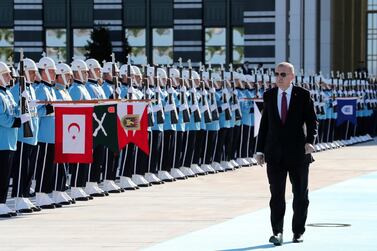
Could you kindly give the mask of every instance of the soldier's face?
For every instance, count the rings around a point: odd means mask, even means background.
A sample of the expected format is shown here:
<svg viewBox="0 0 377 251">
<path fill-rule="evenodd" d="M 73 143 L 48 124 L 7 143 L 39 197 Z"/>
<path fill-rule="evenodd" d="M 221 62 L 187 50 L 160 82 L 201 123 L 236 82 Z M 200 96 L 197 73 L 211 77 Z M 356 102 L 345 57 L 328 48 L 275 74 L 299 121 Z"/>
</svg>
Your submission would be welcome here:
<svg viewBox="0 0 377 251">
<path fill-rule="evenodd" d="M 56 77 L 56 71 L 53 69 L 48 69 L 48 74 L 49 74 L 51 79 L 54 80 Z"/>
<path fill-rule="evenodd" d="M 135 80 L 137 84 L 140 84 L 141 80 L 141 76 L 139 75 L 135 75 Z"/>
<path fill-rule="evenodd" d="M 10 74 L 11 73 L 4 73 L 3 75 L 2 73 L 3 80 L 4 78 L 5 83 L 0 83 L 4 86 L 5 86 L 9 85 L 10 81 L 12 78 Z"/>
<path fill-rule="evenodd" d="M 36 71 L 34 70 L 30 70 L 29 73 L 29 78 L 31 78 L 27 81 L 31 82 L 34 82 L 36 79 Z"/>
</svg>

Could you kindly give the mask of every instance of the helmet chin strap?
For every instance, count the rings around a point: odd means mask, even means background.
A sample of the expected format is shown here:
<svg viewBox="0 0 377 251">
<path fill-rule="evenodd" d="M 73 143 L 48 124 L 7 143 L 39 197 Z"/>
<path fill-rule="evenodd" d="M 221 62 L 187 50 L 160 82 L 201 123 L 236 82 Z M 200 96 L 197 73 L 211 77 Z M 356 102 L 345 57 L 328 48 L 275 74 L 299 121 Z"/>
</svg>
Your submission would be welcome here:
<svg viewBox="0 0 377 251">
<path fill-rule="evenodd" d="M 66 79 L 65 74 L 62 74 L 62 78 L 65 85 L 67 86 L 68 84 Z"/>
<path fill-rule="evenodd" d="M 96 82 L 99 78 L 95 72 L 93 68 L 91 68 L 90 71 L 92 74 L 94 78 L 95 81 L 96 79 Z"/>
<path fill-rule="evenodd" d="M 46 67 L 45 72 L 46 74 L 50 85 L 51 83 L 52 85 L 52 81 L 48 70 Z"/>
<path fill-rule="evenodd" d="M 79 77 L 80 77 L 80 81 L 84 83 L 84 81 L 83 76 L 81 71 L 78 71 Z"/>
<path fill-rule="evenodd" d="M 27 82 L 31 83 L 29 71 L 26 70 L 25 73 L 26 78 L 26 82 Z"/>
</svg>

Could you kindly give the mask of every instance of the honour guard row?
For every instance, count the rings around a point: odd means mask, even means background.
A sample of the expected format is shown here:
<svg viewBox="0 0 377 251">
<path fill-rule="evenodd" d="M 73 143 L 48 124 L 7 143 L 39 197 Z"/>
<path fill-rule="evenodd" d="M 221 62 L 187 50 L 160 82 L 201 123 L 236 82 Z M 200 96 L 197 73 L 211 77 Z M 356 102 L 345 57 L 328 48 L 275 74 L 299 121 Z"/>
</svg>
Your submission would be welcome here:
<svg viewBox="0 0 377 251">
<path fill-rule="evenodd" d="M 190 177 L 228 171 L 244 166 L 255 165 L 256 161 L 252 158 L 256 148 L 255 144 L 254 125 L 258 123 L 254 103 L 263 97 L 264 91 L 275 87 L 273 75 L 255 71 L 252 75 L 245 75 L 233 69 L 231 65 L 226 71 L 222 66 L 218 71 L 202 65 L 195 71 L 189 62 L 185 69 L 180 61 L 175 67 L 144 66 L 140 68 L 134 65 L 126 64 L 119 67 L 113 62 L 103 62 L 103 66 L 95 59 L 74 59 L 69 65 L 61 62 L 56 64 L 50 57 L 44 56 L 37 62 L 22 56 L 17 71 L 0 61 L 0 217 L 10 217 L 22 213 L 30 213 L 44 209 L 51 209 L 90 199 L 154 184 L 160 184 Z M 104 146 L 96 146 L 93 150 L 93 164 L 74 163 L 56 164 L 54 160 L 55 128 L 54 106 L 48 102 L 61 101 L 120 99 L 149 99 L 148 112 L 149 156 L 139 149 L 135 144 L 129 144 L 119 152 Z M 349 76 L 326 79 L 319 76 L 296 77 L 295 84 L 311 91 L 320 124 L 317 151 L 341 146 L 347 140 L 359 135 L 374 134 L 376 125 L 377 89 L 374 81 Z M 335 126 L 337 97 L 358 97 L 357 106 L 358 126 Z M 6 203 L 10 196 L 15 199 L 15 208 L 9 208 Z"/>
</svg>

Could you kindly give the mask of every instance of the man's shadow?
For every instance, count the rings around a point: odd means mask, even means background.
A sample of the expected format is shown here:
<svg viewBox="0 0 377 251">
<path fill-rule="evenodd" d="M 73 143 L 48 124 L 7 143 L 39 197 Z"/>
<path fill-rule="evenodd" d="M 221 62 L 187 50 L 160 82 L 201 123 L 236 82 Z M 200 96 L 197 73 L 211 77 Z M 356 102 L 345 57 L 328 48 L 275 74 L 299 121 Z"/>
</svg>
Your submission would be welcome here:
<svg viewBox="0 0 377 251">
<path fill-rule="evenodd" d="M 219 251 L 247 251 L 251 250 L 266 249 L 279 247 L 272 244 L 264 244 L 262 245 L 246 247 L 242 248 L 228 249 L 216 250 Z M 287 244 L 291 244 L 294 242 L 290 241 L 288 242 L 283 242 L 283 245 Z"/>
</svg>

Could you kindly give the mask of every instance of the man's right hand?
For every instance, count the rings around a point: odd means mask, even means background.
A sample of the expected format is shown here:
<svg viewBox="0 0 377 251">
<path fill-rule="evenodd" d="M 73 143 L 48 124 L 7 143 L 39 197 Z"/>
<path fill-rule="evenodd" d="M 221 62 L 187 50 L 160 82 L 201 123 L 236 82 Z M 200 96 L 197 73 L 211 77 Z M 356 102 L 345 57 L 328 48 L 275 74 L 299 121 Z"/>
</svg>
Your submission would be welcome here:
<svg viewBox="0 0 377 251">
<path fill-rule="evenodd" d="M 262 166 L 265 162 L 264 154 L 262 153 L 256 153 L 254 156 L 255 160 L 257 161 L 258 165 Z"/>
</svg>

